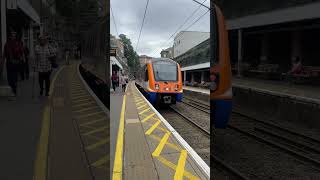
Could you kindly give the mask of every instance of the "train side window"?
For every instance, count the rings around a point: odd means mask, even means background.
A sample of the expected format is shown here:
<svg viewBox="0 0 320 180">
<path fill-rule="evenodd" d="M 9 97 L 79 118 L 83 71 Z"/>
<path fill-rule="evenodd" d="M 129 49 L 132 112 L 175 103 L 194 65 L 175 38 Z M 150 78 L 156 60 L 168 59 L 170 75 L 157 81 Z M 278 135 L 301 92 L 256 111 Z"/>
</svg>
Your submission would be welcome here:
<svg viewBox="0 0 320 180">
<path fill-rule="evenodd" d="M 146 67 L 145 72 L 145 81 L 148 81 L 148 69 Z"/>
</svg>

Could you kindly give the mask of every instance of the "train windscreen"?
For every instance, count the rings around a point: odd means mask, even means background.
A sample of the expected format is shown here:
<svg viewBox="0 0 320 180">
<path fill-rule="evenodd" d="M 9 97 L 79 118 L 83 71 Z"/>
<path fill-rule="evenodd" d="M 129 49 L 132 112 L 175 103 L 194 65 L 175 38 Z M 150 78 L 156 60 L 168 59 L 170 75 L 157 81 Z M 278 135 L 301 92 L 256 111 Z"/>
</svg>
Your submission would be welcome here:
<svg viewBox="0 0 320 180">
<path fill-rule="evenodd" d="M 160 62 L 155 62 L 153 65 L 153 69 L 156 82 L 157 81 L 176 81 L 178 80 L 177 65 L 174 63 L 162 61 L 158 61 Z"/>
</svg>

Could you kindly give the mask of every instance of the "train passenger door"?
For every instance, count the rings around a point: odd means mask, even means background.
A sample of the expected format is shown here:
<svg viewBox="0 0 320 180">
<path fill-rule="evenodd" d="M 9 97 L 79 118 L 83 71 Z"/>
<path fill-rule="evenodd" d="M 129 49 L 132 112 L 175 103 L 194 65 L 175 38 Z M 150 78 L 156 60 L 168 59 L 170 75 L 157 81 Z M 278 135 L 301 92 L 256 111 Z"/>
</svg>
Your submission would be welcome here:
<svg viewBox="0 0 320 180">
<path fill-rule="evenodd" d="M 149 83 L 148 70 L 147 63 L 144 67 L 144 86 L 147 90 L 149 87 Z"/>
</svg>

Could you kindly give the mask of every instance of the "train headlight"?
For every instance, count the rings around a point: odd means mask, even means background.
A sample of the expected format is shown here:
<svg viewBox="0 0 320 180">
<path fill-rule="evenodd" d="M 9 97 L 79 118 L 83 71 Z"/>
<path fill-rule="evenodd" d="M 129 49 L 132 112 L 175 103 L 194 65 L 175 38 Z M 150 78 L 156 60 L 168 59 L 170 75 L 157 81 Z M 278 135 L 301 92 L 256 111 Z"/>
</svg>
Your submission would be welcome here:
<svg viewBox="0 0 320 180">
<path fill-rule="evenodd" d="M 158 90 L 160 89 L 159 84 L 155 84 L 155 89 Z"/>
<path fill-rule="evenodd" d="M 177 83 L 175 86 L 175 91 L 178 91 L 179 85 Z"/>
</svg>

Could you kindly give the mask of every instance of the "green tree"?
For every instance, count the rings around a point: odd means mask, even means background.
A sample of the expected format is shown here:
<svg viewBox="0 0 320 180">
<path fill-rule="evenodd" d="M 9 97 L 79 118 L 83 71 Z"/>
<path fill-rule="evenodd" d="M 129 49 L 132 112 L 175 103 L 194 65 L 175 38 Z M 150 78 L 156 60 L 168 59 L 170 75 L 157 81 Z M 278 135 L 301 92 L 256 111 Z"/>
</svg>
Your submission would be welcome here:
<svg viewBox="0 0 320 180">
<path fill-rule="evenodd" d="M 128 64 L 130 71 L 136 71 L 140 65 L 139 61 L 139 57 L 138 55 L 134 50 L 130 39 L 125 36 L 127 35 L 121 34 L 120 33 L 119 37 L 123 43 L 124 47 L 124 56 L 127 58 Z"/>
</svg>

